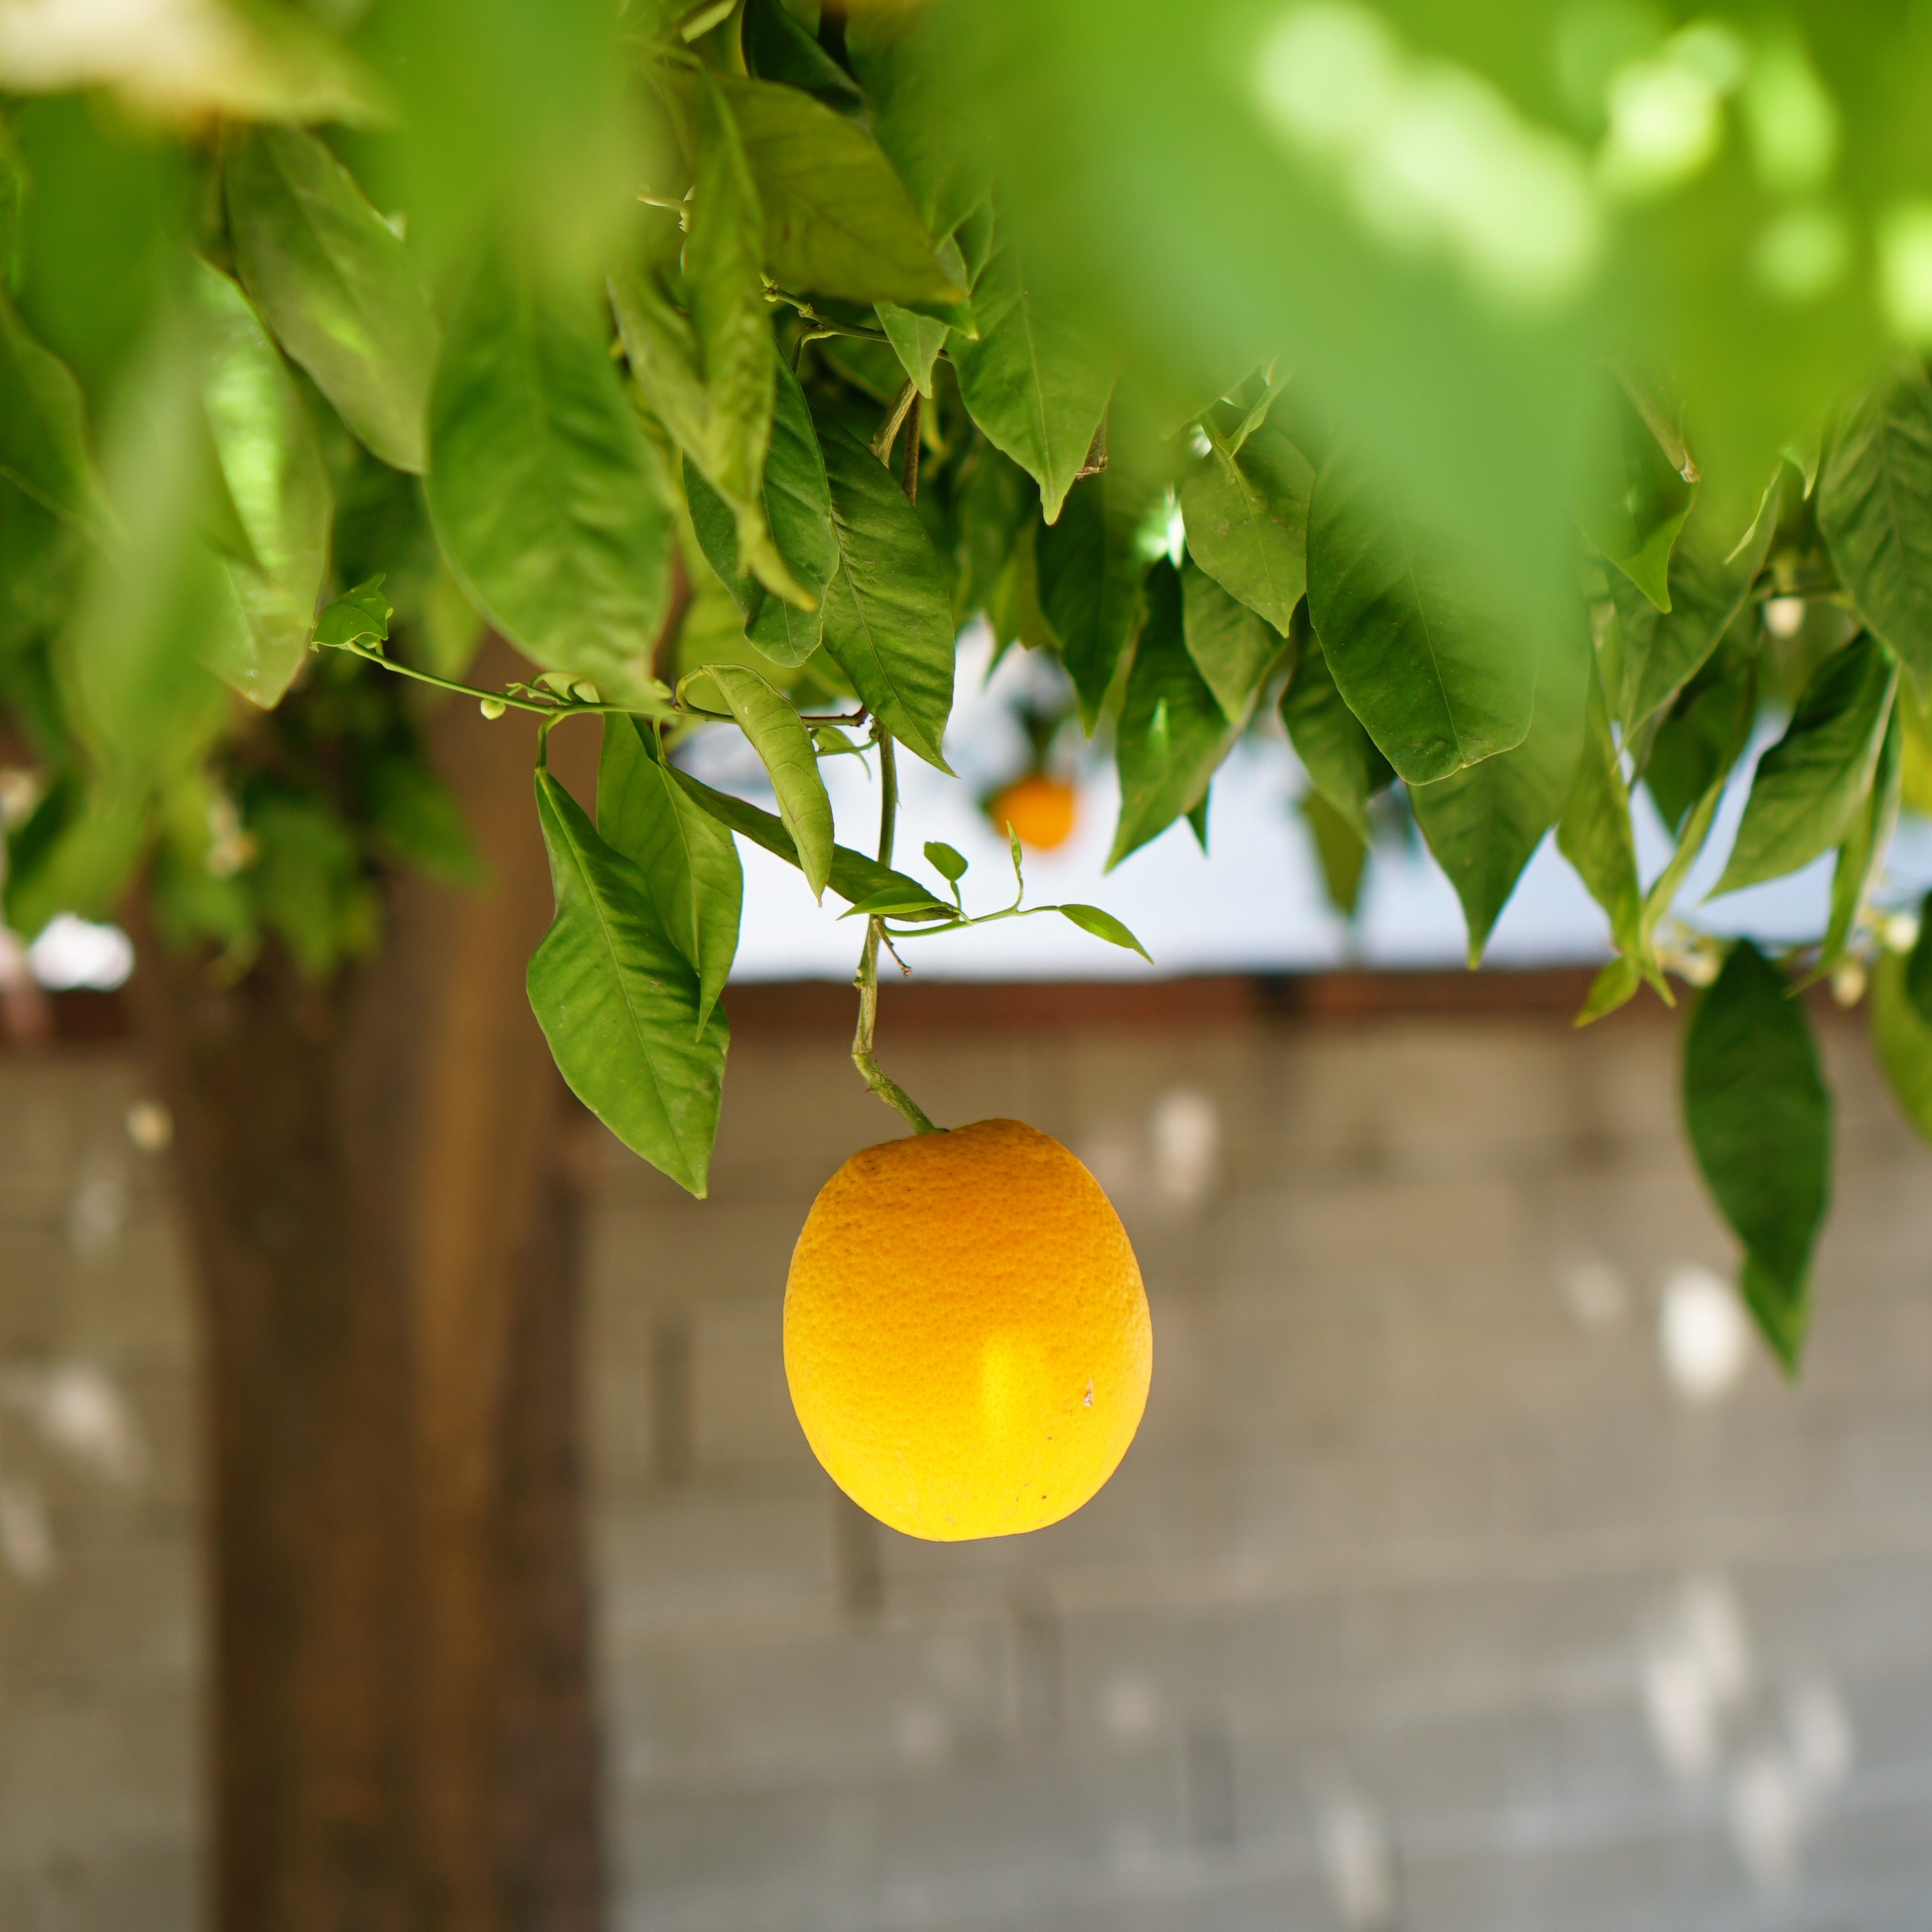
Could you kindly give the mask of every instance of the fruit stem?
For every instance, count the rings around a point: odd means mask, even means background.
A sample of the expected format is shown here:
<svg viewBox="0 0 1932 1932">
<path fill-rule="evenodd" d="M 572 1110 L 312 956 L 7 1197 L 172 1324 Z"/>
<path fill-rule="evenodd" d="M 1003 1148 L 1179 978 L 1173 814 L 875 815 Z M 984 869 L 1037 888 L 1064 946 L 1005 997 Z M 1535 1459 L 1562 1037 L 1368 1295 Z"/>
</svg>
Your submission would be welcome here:
<svg viewBox="0 0 1932 1932">
<path fill-rule="evenodd" d="M 867 920 L 865 937 L 854 983 L 859 995 L 859 1015 L 852 1050 L 852 1059 L 862 1078 L 879 1098 L 894 1108 L 921 1134 L 941 1131 L 911 1096 L 885 1073 L 876 1058 L 874 1045 L 878 998 L 878 957 L 885 929 L 882 917 L 875 915 Z M 875 742 L 879 753 L 882 791 L 879 864 L 888 866 L 891 864 L 898 800 L 895 750 L 893 740 L 882 726 L 875 723 Z"/>
</svg>

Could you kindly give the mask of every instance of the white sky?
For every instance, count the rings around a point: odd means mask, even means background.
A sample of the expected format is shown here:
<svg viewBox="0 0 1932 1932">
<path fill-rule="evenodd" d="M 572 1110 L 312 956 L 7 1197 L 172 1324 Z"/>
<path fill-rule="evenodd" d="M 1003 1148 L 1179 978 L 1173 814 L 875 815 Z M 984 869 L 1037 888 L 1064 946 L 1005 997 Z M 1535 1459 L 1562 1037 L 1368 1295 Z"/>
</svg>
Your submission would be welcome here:
<svg viewBox="0 0 1932 1932">
<path fill-rule="evenodd" d="M 1306 783 L 1279 726 L 1242 743 L 1213 787 L 1207 857 L 1181 824 L 1104 875 L 1117 796 L 1112 765 L 1099 765 L 1083 778 L 1076 832 L 1058 851 L 1027 857 L 1028 903 L 1078 901 L 1101 906 L 1127 923 L 1154 957 L 1154 968 L 1049 915 L 909 943 L 902 949 L 917 974 L 935 977 L 1022 979 L 1159 976 L 1221 970 L 1461 965 L 1466 943 L 1460 909 L 1447 881 L 1421 849 L 1377 850 L 1354 934 L 1327 905 L 1307 836 L 1293 804 Z M 970 635 L 963 642 L 948 756 L 966 783 L 955 783 L 902 752 L 902 807 L 896 857 L 899 869 L 939 886 L 920 853 L 929 838 L 951 843 L 972 861 L 964 888 L 971 911 L 1009 902 L 1012 875 L 1004 844 L 975 806 L 976 794 L 1024 763 L 1024 741 L 1005 707 L 1037 671 L 1015 650 L 984 685 L 985 642 Z M 745 916 L 736 978 L 849 977 L 859 948 L 858 922 L 816 906 L 795 869 L 746 845 Z M 1595 962 L 1609 956 L 1607 921 L 1546 839 L 1500 919 L 1486 956 L 1497 966 Z M 1832 863 L 1828 857 L 1792 878 L 1733 895 L 1697 915 L 1710 929 L 1795 940 L 1823 931 Z M 842 843 L 869 852 L 876 847 L 877 789 L 857 758 L 832 758 L 824 766 Z M 693 763 L 708 779 L 756 797 L 760 774 L 746 746 L 726 732 L 696 750 Z M 1745 773 L 1727 800 L 1712 840 L 1679 902 L 1691 911 L 1719 875 L 1743 806 Z M 1895 848 L 1892 871 L 1905 889 L 1932 882 L 1932 829 L 1908 821 Z M 1646 878 L 1663 869 L 1671 845 L 1646 797 L 1639 797 L 1639 861 Z"/>
</svg>

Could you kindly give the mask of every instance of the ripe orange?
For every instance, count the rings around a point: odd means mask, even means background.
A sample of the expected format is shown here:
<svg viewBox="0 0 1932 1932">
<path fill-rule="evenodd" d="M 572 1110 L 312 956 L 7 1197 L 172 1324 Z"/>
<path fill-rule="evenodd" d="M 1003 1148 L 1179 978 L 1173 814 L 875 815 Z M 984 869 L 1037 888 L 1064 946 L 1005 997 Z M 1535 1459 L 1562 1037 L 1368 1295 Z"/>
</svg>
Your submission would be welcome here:
<svg viewBox="0 0 1932 1932">
<path fill-rule="evenodd" d="M 1023 844 L 1038 850 L 1049 850 L 1063 843 L 1073 830 L 1076 816 L 1077 794 L 1071 784 L 1042 774 L 1034 774 L 1019 779 L 1001 791 L 987 808 L 996 826 L 1003 832 L 1009 824 Z"/>
<path fill-rule="evenodd" d="M 1122 1225 L 1099 1183 L 1063 1145 L 1021 1122 L 993 1119 L 946 1132 L 918 1135 L 865 1149 L 847 1161 L 819 1194 L 797 1243 L 787 1284 L 784 1316 L 785 1368 L 795 1412 L 817 1459 L 849 1496 L 890 1527 L 943 1541 L 1017 1533 L 1054 1523 L 1090 1500 L 1114 1471 L 1137 1430 L 1151 1375 L 1152 1328 L 1140 1271 Z"/>
</svg>

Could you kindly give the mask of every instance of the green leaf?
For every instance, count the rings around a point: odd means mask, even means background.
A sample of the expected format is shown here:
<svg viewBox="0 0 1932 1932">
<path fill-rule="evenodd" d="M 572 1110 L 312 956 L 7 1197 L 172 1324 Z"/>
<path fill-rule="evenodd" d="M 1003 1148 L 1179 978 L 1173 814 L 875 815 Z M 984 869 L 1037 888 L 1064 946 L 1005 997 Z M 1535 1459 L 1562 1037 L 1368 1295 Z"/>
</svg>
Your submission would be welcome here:
<svg viewBox="0 0 1932 1932">
<path fill-rule="evenodd" d="M 707 435 L 689 451 L 738 518 L 738 570 L 749 570 L 779 595 L 807 607 L 813 598 L 794 581 L 767 532 L 762 491 L 775 405 L 776 354 L 762 275 L 763 220 L 757 191 L 736 125 L 717 82 L 707 74 L 702 88 L 700 124 L 702 138 L 684 257 L 691 314 L 708 408 Z"/>
<path fill-rule="evenodd" d="M 560 1071 L 578 1098 L 627 1146 L 694 1195 L 705 1196 L 729 1031 L 721 1014 L 700 1034 L 698 978 L 658 924 L 647 882 L 640 870 L 601 839 L 581 808 L 551 775 L 541 770 L 536 779 L 538 813 L 549 858 L 557 904 L 555 919 L 531 960 L 528 978 L 529 1001 Z"/>
<path fill-rule="evenodd" d="M 320 138 L 302 129 L 266 128 L 231 134 L 224 145 L 224 176 L 229 225 L 241 280 L 278 339 L 371 451 L 397 468 L 420 474 L 427 465 L 426 413 L 438 350 L 438 330 L 406 248 Z"/>
<path fill-rule="evenodd" d="M 1642 766 L 1642 778 L 1666 825 L 1675 832 L 1710 786 L 1734 763 L 1741 747 L 1735 742 L 1739 693 L 1748 682 L 1754 685 L 1755 652 L 1735 639 L 1727 640 L 1682 688 L 1648 735 L 1648 750 Z"/>
<path fill-rule="evenodd" d="M 1671 912 L 1684 881 L 1706 843 L 1729 785 L 1732 767 L 1749 742 L 1757 710 L 1757 668 L 1755 657 L 1741 656 L 1733 664 L 1724 666 L 1703 691 L 1687 686 L 1678 707 L 1691 698 L 1692 727 L 1707 740 L 1702 791 L 1687 804 L 1678 828 L 1678 841 L 1673 856 L 1646 894 L 1642 931 L 1647 945 L 1665 916 Z"/>
<path fill-rule="evenodd" d="M 60 647 L 76 726 L 99 778 L 105 810 L 141 800 L 167 775 L 193 762 L 227 719 L 227 690 L 203 668 L 202 660 L 225 650 L 238 657 L 249 647 L 230 573 L 203 540 L 196 524 L 211 457 L 196 356 L 185 335 L 168 332 L 125 377 L 125 389 L 106 424 L 103 471 L 117 528 L 114 541 L 92 554 Z"/>
<path fill-rule="evenodd" d="M 1433 853 L 1456 890 L 1466 919 L 1470 966 L 1478 966 L 1494 926 L 1545 833 L 1558 820 L 1575 783 L 1584 746 L 1586 696 L 1592 672 L 1589 646 L 1580 627 L 1543 655 L 1531 729 L 1521 743 L 1431 783 L 1410 785 L 1409 794 L 1416 820 Z"/>
<path fill-rule="evenodd" d="M 279 702 L 303 660 L 329 564 L 332 498 L 314 425 L 282 360 L 240 288 L 212 267 L 197 261 L 194 284 L 204 337 L 203 401 L 225 495 L 245 532 L 251 556 L 224 559 L 224 566 L 245 621 L 245 631 L 228 630 L 212 639 L 201 660 L 240 693 L 265 709 Z"/>
<path fill-rule="evenodd" d="M 1804 688 L 1784 737 L 1759 760 L 1735 845 L 1712 898 L 1794 871 L 1844 839 L 1868 795 L 1895 694 L 1898 667 L 1890 654 L 1874 637 L 1861 635 L 1825 660 Z"/>
<path fill-rule="evenodd" d="M 388 640 L 393 608 L 381 592 L 384 578 L 380 574 L 348 590 L 327 607 L 315 623 L 314 642 L 320 646 L 338 646 L 360 643 L 383 643 Z"/>
<path fill-rule="evenodd" d="M 1307 587 L 1308 521 L 1315 472 L 1296 445 L 1281 431 L 1264 423 L 1250 434 L 1234 454 L 1217 446 L 1183 478 L 1179 492 L 1190 554 L 1210 576 L 1285 635 Z"/>
<path fill-rule="evenodd" d="M 879 145 L 867 134 L 807 93 L 767 80 L 718 77 L 737 122 L 765 215 L 766 264 L 782 286 L 859 302 L 949 303 L 966 294 L 937 260 L 934 238 Z"/>
<path fill-rule="evenodd" d="M 1557 846 L 1610 921 L 1612 937 L 1619 957 L 1593 987 L 1579 1021 L 1597 1018 L 1630 997 L 1646 973 L 1661 983 L 1661 976 L 1650 957 L 1630 808 L 1630 797 L 1601 683 L 1593 660 L 1589 676 L 1584 740 L 1574 778 L 1557 827 Z"/>
<path fill-rule="evenodd" d="M 1620 386 L 1605 381 L 1609 407 L 1600 428 L 1600 465 L 1576 516 L 1586 536 L 1660 612 L 1668 612 L 1673 606 L 1669 579 L 1671 551 L 1692 511 L 1696 486 L 1686 482 Z"/>
<path fill-rule="evenodd" d="M 878 320 L 908 377 L 927 401 L 933 398 L 933 367 L 952 331 L 949 323 L 883 301 L 874 306 Z"/>
<path fill-rule="evenodd" d="M 795 842 L 778 817 L 743 800 L 717 791 L 675 767 L 666 767 L 682 790 L 713 819 L 791 865 L 800 865 Z M 863 854 L 842 846 L 834 846 L 829 875 L 829 890 L 855 907 L 876 895 L 890 894 L 899 904 L 935 906 L 950 916 L 954 909 L 937 900 L 925 886 Z"/>
<path fill-rule="evenodd" d="M 452 320 L 433 393 L 429 504 L 440 541 L 467 597 L 497 628 L 540 664 L 590 678 L 609 699 L 642 707 L 662 706 L 664 693 L 651 673 L 650 656 L 668 602 L 672 542 L 660 462 L 606 353 L 605 333 L 594 306 L 570 302 L 491 255 L 480 265 Z"/>
<path fill-rule="evenodd" d="M 80 386 L 65 365 L 33 338 L 0 284 L 0 474 L 45 508 L 84 528 L 99 527 L 105 503 L 88 444 L 85 405 Z"/>
<path fill-rule="evenodd" d="M 816 594 L 799 582 L 768 525 L 766 496 L 779 366 L 763 280 L 763 214 L 738 131 L 717 80 L 707 72 L 698 84 L 699 158 L 684 256 L 689 320 L 671 305 L 648 267 L 619 267 L 609 277 L 612 302 L 633 373 L 652 407 L 709 487 L 699 493 L 707 512 L 706 553 L 726 582 L 767 591 L 808 613 L 816 610 Z M 733 535 L 724 542 L 713 527 L 720 502 L 729 509 Z"/>
<path fill-rule="evenodd" d="M 1145 487 L 1109 469 L 1073 486 L 1058 522 L 1035 530 L 1033 550 L 1038 607 L 1050 625 L 1079 702 L 1083 727 L 1091 734 L 1124 656 L 1131 648 L 1143 619 L 1145 584 L 1149 559 L 1138 541 L 1139 528 L 1153 499 Z"/>
<path fill-rule="evenodd" d="M 976 611 L 991 611 L 1004 584 L 1009 586 L 1021 533 L 1037 514 L 1037 492 L 1022 471 L 990 442 L 977 437 L 962 467 L 956 494 L 964 565 L 956 605 L 960 619 Z M 1065 512 L 1057 529 L 1068 520 Z"/>
<path fill-rule="evenodd" d="M 1116 946 L 1135 952 L 1152 965 L 1151 956 L 1124 923 L 1100 907 L 1070 902 L 1051 909 L 1057 911 L 1079 929 Z"/>
<path fill-rule="evenodd" d="M 1729 563 L 1716 562 L 1708 553 L 1702 532 L 1694 524 L 1671 557 L 1669 578 L 1671 609 L 1663 615 L 1625 578 L 1613 578 L 1610 584 L 1621 632 L 1622 672 L 1618 690 L 1609 693 L 1630 738 L 1698 673 L 1744 606 L 1761 562 L 1777 518 L 1767 517 L 1746 553 Z"/>
<path fill-rule="evenodd" d="M 869 893 L 853 902 L 842 917 L 875 916 L 917 920 L 959 919 L 958 908 L 935 898 L 923 888 L 906 888 L 888 886 Z"/>
<path fill-rule="evenodd" d="M 1353 921 L 1358 908 L 1362 883 L 1370 854 L 1370 847 L 1350 820 L 1339 812 L 1322 791 L 1312 789 L 1299 800 L 1299 808 L 1313 844 L 1326 891 L 1332 906 L 1346 919 Z"/>
<path fill-rule="evenodd" d="M 1902 1112 L 1921 1138 L 1932 1144 L 1932 1024 L 1909 985 L 1911 964 L 1907 956 L 1882 948 L 1873 966 L 1871 985 L 1871 1030 L 1875 1056 Z"/>
<path fill-rule="evenodd" d="M 1038 483 L 1046 522 L 1053 524 L 1091 448 L 1114 386 L 1112 358 L 1063 302 L 1031 284 L 1012 234 L 1001 224 L 988 258 L 973 282 L 972 303 L 979 340 L 956 339 L 949 351 L 968 410 L 981 430 Z"/>
<path fill-rule="evenodd" d="M 1828 922 L 1816 964 L 1807 977 L 1806 984 L 1828 976 L 1844 958 L 1871 889 L 1883 873 L 1900 808 L 1902 772 L 1902 731 L 1896 704 L 1887 722 L 1864 808 L 1855 815 L 1852 828 L 1840 846 L 1834 874 Z"/>
<path fill-rule="evenodd" d="M 754 76 L 800 88 L 843 114 L 862 111 L 864 102 L 856 82 L 778 0 L 746 0 L 742 18 L 742 44 L 746 64 Z"/>
<path fill-rule="evenodd" d="M 956 883 L 963 878 L 968 869 L 968 861 L 954 848 L 941 841 L 927 841 L 923 849 L 927 861 L 951 883 Z"/>
<path fill-rule="evenodd" d="M 1396 772 L 1412 785 L 1437 781 L 1522 742 L 1529 732 L 1535 704 L 1537 656 L 1529 639 L 1495 610 L 1440 540 L 1400 510 L 1358 470 L 1331 463 L 1316 479 L 1309 528 L 1309 601 L 1311 618 L 1338 688 Z"/>
<path fill-rule="evenodd" d="M 1932 386 L 1916 366 L 1901 368 L 1889 382 L 1862 397 L 1832 423 L 1816 487 L 1818 521 L 1841 580 L 1864 623 L 1889 645 L 1909 671 L 1922 701 L 1932 690 Z"/>
<path fill-rule="evenodd" d="M 767 656 L 783 667 L 803 664 L 823 642 L 823 594 L 839 564 L 839 550 L 824 462 L 807 402 L 795 377 L 781 359 L 777 362 L 775 408 L 762 485 L 763 515 L 771 537 L 795 584 L 813 601 L 810 610 L 769 591 L 754 577 L 736 573 L 736 519 L 688 458 L 684 472 L 686 495 L 698 543 L 744 616 L 746 635 Z"/>
<path fill-rule="evenodd" d="M 809 732 L 792 704 L 754 671 L 736 664 L 715 664 L 706 667 L 705 675 L 717 685 L 734 717 L 758 754 L 773 786 L 783 824 L 793 841 L 814 898 L 820 898 L 828 880 L 834 841 L 832 810 Z"/>
<path fill-rule="evenodd" d="M 1108 869 L 1198 805 L 1236 734 L 1186 650 L 1180 575 L 1169 561 L 1157 564 L 1148 581 L 1148 612 L 1127 684 L 1116 738 L 1121 804 Z"/>
<path fill-rule="evenodd" d="M 1786 1369 L 1795 1369 L 1808 1317 L 1809 1274 L 1815 1244 L 1828 1208 L 1831 1181 L 1832 1108 L 1803 1001 L 1791 997 L 1783 974 L 1747 939 L 1735 943 L 1717 980 L 1699 1001 L 1685 1032 L 1682 1099 L 1687 1132 L 1699 1165 L 1716 1204 L 1747 1252 L 1745 1297 Z"/>
<path fill-rule="evenodd" d="M 636 866 L 648 888 L 659 925 L 699 979 L 697 1030 L 701 1034 L 728 979 L 740 934 L 743 871 L 731 834 L 676 783 L 657 750 L 652 728 L 636 719 L 609 715 L 605 721 L 598 782 L 597 827 L 605 842 Z"/>
<path fill-rule="evenodd" d="M 840 562 L 823 598 L 825 648 L 851 680 L 861 701 L 901 742 L 939 770 L 950 773 L 942 749 L 954 692 L 955 639 L 949 586 L 924 525 L 890 475 L 865 446 L 830 416 L 816 418 L 831 495 Z"/>
<path fill-rule="evenodd" d="M 1337 689 L 1319 640 L 1304 619 L 1297 621 L 1299 648 L 1295 669 L 1280 702 L 1280 715 L 1293 745 L 1317 795 L 1365 853 L 1372 841 L 1366 811 L 1369 800 L 1393 781 L 1394 771 Z M 1310 817 L 1319 845 L 1325 828 Z"/>
<path fill-rule="evenodd" d="M 853 10 L 846 20 L 845 51 L 865 94 L 878 140 L 914 195 L 921 217 L 934 235 L 949 235 L 987 194 L 989 179 L 984 162 L 974 153 L 946 85 L 943 43 L 936 47 L 931 24 L 917 9 L 874 7 Z"/>
<path fill-rule="evenodd" d="M 1901 984 L 1916 1012 L 1928 1027 L 1932 1027 L 1932 893 L 1928 893 L 1920 904 L 1918 935 L 1907 957 Z"/>
<path fill-rule="evenodd" d="M 1260 687 L 1286 648 L 1284 635 L 1246 605 L 1231 596 L 1190 557 L 1182 569 L 1185 641 L 1190 655 L 1231 726 L 1243 726 L 1259 696 Z"/>
</svg>

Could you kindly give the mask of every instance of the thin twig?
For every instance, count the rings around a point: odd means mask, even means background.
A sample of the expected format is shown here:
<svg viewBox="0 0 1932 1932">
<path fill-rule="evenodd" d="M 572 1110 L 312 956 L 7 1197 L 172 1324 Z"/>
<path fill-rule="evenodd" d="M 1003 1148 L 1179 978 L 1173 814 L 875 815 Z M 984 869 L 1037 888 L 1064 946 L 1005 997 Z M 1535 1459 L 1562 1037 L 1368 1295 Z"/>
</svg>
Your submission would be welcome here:
<svg viewBox="0 0 1932 1932">
<path fill-rule="evenodd" d="M 859 1014 L 851 1052 L 855 1066 L 872 1091 L 898 1112 L 920 1134 L 940 1131 L 913 1100 L 886 1074 L 877 1059 L 874 1046 L 878 994 L 878 955 L 885 936 L 883 919 L 876 915 L 868 918 L 865 937 L 854 983 L 859 995 Z M 898 797 L 895 752 L 892 739 L 882 726 L 877 730 L 876 742 L 880 755 L 882 791 L 879 864 L 889 867 L 891 862 Z"/>
<path fill-rule="evenodd" d="M 902 487 L 909 503 L 916 504 L 919 476 L 921 400 L 915 388 L 907 415 L 906 430 L 906 440 L 902 471 Z"/>
</svg>

